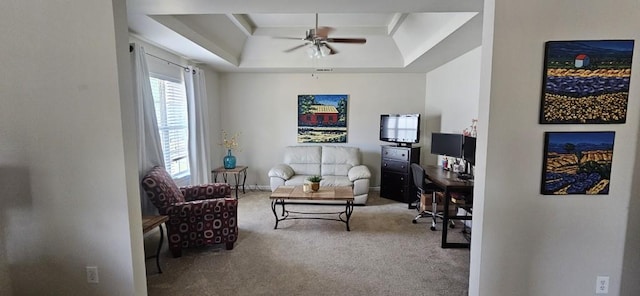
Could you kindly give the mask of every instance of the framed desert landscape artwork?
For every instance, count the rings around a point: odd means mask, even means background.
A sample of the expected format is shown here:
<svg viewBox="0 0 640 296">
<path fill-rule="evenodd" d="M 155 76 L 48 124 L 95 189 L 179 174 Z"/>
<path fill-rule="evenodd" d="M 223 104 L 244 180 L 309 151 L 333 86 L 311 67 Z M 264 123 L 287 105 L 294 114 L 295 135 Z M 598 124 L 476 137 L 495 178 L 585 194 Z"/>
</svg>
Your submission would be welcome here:
<svg viewBox="0 0 640 296">
<path fill-rule="evenodd" d="M 540 124 L 592 124 L 625 123 L 627 115 L 627 105 L 631 72 L 632 56 L 634 44 L 634 40 L 600 40 L 596 41 L 550 41 L 545 44 L 544 70 L 540 114 Z"/>
<path fill-rule="evenodd" d="M 335 95 L 329 94 L 316 94 L 314 95 L 298 95 L 298 132 L 297 139 L 298 143 L 347 143 L 347 109 L 348 95 L 344 94 L 339 94 Z"/>
<path fill-rule="evenodd" d="M 611 131 L 604 132 L 545 132 L 544 158 L 541 193 L 545 195 L 591 194 L 608 194 L 612 161 L 615 132 Z"/>
</svg>

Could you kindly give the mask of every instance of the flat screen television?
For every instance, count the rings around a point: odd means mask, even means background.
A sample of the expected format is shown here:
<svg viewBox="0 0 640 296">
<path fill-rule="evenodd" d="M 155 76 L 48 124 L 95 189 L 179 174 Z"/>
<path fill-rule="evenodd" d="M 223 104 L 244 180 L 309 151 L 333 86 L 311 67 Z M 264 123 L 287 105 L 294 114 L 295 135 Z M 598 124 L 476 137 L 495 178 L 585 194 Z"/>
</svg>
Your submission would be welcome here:
<svg viewBox="0 0 640 296">
<path fill-rule="evenodd" d="M 382 141 L 396 143 L 400 145 L 408 145 L 419 142 L 420 138 L 420 114 L 382 114 L 380 117 L 380 128 L 379 139 Z"/>
<path fill-rule="evenodd" d="M 451 157 L 462 158 L 463 154 L 463 145 L 464 137 L 462 134 L 440 133 L 432 133 L 431 150 L 431 154 L 442 155 Z"/>
</svg>

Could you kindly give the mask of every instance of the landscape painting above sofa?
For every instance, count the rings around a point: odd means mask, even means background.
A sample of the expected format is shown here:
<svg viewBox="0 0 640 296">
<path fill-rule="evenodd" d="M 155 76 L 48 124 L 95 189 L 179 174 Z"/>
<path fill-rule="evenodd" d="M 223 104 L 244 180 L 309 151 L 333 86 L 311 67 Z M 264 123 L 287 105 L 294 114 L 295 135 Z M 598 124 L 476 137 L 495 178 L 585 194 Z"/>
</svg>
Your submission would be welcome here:
<svg viewBox="0 0 640 296">
<path fill-rule="evenodd" d="M 298 143 L 347 143 L 347 109 L 348 95 L 344 94 L 334 94 L 312 95 L 298 95 Z"/>
</svg>

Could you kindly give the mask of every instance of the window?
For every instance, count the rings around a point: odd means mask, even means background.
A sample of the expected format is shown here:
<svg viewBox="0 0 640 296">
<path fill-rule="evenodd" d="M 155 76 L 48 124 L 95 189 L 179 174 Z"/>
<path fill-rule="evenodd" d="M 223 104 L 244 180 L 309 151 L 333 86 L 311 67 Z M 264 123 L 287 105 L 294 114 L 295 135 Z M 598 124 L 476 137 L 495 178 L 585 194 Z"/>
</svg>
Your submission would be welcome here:
<svg viewBox="0 0 640 296">
<path fill-rule="evenodd" d="M 153 74 L 150 78 L 156 113 L 166 168 L 170 175 L 175 179 L 181 179 L 188 178 L 190 173 L 189 169 L 188 140 L 188 126 L 187 105 L 185 88 L 183 83 L 160 78 Z"/>
</svg>

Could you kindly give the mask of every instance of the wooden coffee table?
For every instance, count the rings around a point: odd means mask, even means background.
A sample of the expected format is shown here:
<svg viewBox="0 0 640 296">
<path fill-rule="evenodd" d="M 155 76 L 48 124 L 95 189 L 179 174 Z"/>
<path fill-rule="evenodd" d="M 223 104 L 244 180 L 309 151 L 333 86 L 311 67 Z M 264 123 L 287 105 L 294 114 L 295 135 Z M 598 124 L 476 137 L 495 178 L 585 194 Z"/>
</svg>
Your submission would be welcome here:
<svg viewBox="0 0 640 296">
<path fill-rule="evenodd" d="M 318 191 L 307 193 L 303 191 L 303 186 L 280 186 L 270 195 L 271 203 L 271 207 L 275 217 L 275 224 L 274 229 L 277 229 L 279 222 L 288 219 L 314 219 L 338 221 L 342 222 L 346 224 L 347 231 L 350 231 L 349 222 L 354 206 L 353 188 L 348 186 L 342 187 L 321 187 Z M 304 205 L 314 205 L 322 206 L 342 204 L 344 201 L 346 207 L 344 211 L 338 212 L 304 212 L 290 211 L 285 209 L 285 204 L 293 204 L 297 201 L 313 201 Z M 276 211 L 277 204 L 282 206 L 282 215 L 279 217 Z M 317 215 L 329 215 L 331 214 L 338 214 L 337 218 L 322 217 Z M 311 203 L 314 201 L 335 201 L 335 203 Z M 314 216 L 303 216 L 305 215 L 316 215 Z"/>
</svg>

